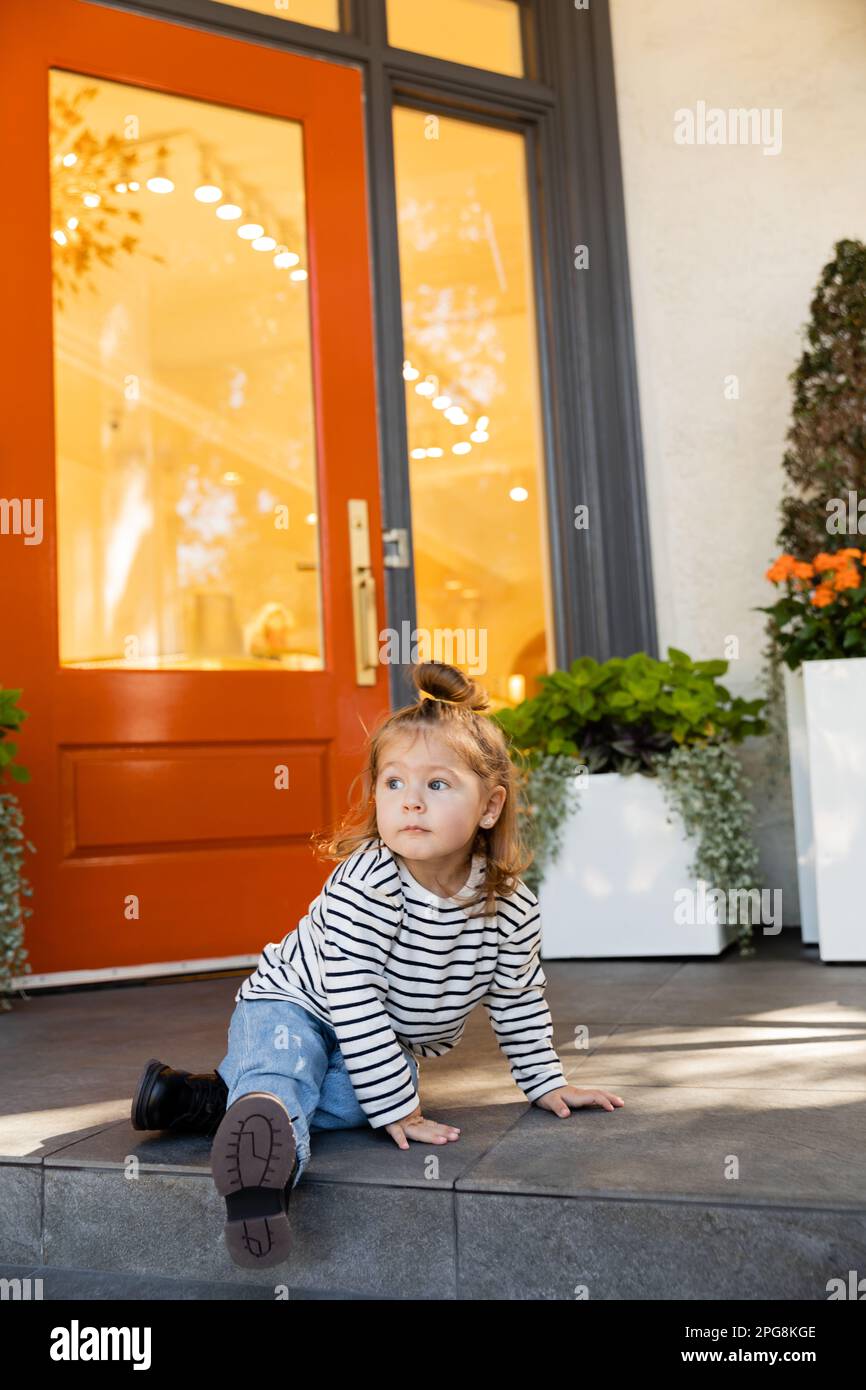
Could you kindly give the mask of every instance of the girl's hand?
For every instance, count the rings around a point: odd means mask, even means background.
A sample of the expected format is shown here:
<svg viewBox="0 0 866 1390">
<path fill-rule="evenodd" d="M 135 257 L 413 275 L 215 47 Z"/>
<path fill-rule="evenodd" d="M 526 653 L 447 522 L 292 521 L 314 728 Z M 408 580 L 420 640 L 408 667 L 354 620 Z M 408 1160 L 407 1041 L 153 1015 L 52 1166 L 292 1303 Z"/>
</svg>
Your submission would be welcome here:
<svg viewBox="0 0 866 1390">
<path fill-rule="evenodd" d="M 401 1149 L 409 1148 L 408 1139 L 425 1143 L 443 1143 L 460 1138 L 460 1128 L 424 1118 L 419 1109 L 418 1113 L 406 1117 L 394 1123 L 384 1127 Z"/>
<path fill-rule="evenodd" d="M 570 1115 L 570 1109 L 598 1105 L 611 1112 L 616 1106 L 624 1106 L 624 1101 L 619 1096 L 602 1089 L 589 1089 L 583 1090 L 567 1085 L 547 1092 L 532 1103 L 563 1117 Z"/>
</svg>

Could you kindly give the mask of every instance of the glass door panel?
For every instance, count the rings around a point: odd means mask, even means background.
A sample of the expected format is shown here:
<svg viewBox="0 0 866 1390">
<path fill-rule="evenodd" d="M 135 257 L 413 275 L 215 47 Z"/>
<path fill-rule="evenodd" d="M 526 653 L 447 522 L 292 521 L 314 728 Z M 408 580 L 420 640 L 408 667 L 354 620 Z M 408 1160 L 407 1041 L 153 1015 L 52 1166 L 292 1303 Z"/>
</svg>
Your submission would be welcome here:
<svg viewBox="0 0 866 1390">
<path fill-rule="evenodd" d="M 60 664 L 83 667 L 315 670 L 323 668 L 316 454 L 311 358 L 302 126 L 296 122 L 51 68 L 51 179 Z"/>
<path fill-rule="evenodd" d="M 522 76 L 524 72 L 519 4 L 514 0 L 436 0 L 433 8 L 416 0 L 387 0 L 388 41 L 391 46 L 513 76 Z"/>
<path fill-rule="evenodd" d="M 232 6 L 261 14 L 331 30 L 339 30 L 339 0 L 231 0 Z"/>
<path fill-rule="evenodd" d="M 418 626 L 434 645 L 439 632 L 441 655 L 430 648 L 427 656 L 478 670 L 496 704 L 512 704 L 536 692 L 535 678 L 553 668 L 553 651 L 535 312 L 524 142 L 521 134 L 405 108 L 394 109 L 394 130 L 405 363 L 404 370 Z"/>
</svg>

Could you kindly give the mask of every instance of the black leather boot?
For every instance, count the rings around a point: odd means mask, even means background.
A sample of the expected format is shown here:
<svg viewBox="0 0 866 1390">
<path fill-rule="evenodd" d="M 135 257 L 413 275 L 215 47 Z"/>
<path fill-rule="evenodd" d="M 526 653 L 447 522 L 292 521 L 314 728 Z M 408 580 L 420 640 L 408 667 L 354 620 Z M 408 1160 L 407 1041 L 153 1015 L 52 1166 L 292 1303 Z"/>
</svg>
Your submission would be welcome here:
<svg viewBox="0 0 866 1390">
<path fill-rule="evenodd" d="M 228 1089 L 219 1072 L 197 1073 L 174 1069 L 157 1059 L 152 1058 L 148 1062 L 140 1079 L 131 1106 L 132 1127 L 138 1130 L 168 1130 L 213 1136 L 225 1114 Z"/>
<path fill-rule="evenodd" d="M 249 1268 L 260 1268 L 286 1262 L 291 1251 L 289 1203 L 299 1163 L 293 1121 L 281 1100 L 270 1092 L 253 1092 L 242 1095 L 228 1108 L 212 1143 L 211 1168 L 217 1192 L 225 1199 L 225 1210 L 224 1242 L 235 1264 Z"/>
</svg>

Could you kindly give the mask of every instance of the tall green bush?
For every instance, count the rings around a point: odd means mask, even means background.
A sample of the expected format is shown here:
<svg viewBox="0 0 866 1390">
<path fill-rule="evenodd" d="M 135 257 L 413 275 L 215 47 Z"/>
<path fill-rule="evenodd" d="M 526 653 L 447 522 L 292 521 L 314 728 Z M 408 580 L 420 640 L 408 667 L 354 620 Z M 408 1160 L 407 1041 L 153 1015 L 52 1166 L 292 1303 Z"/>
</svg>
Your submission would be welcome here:
<svg viewBox="0 0 866 1390">
<path fill-rule="evenodd" d="M 800 559 L 808 559 L 817 551 L 833 551 L 851 543 L 844 535 L 828 532 L 828 501 L 847 498 L 850 491 L 866 501 L 866 296 L 866 245 L 860 240 L 843 239 L 836 243 L 834 258 L 824 266 L 810 305 L 811 320 L 805 327 L 807 342 L 799 363 L 788 379 L 794 384 L 793 420 L 787 435 L 789 446 L 782 461 L 788 488 L 781 504 L 781 527 L 776 541 L 783 550 Z"/>
</svg>

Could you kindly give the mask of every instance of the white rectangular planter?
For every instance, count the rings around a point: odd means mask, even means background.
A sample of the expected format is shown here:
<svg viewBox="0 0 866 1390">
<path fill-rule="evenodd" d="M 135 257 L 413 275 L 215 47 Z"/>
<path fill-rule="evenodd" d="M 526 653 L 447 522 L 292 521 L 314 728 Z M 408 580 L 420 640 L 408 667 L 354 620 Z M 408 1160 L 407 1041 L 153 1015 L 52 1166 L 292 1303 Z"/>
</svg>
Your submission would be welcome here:
<svg viewBox="0 0 866 1390">
<path fill-rule="evenodd" d="M 738 936 L 737 923 L 719 923 L 711 902 L 703 920 L 693 924 L 676 922 L 677 892 L 697 888 L 686 872 L 694 857 L 695 843 L 686 836 L 678 817 L 672 817 L 660 783 L 654 778 L 607 773 L 587 775 L 580 783 L 580 807 L 569 816 L 563 828 L 562 847 L 555 863 L 549 863 L 539 890 L 543 958 L 717 955 Z"/>
<path fill-rule="evenodd" d="M 785 665 L 783 671 L 787 718 L 787 726 L 797 865 L 801 931 L 803 943 L 817 944 L 819 939 L 815 863 L 815 845 L 812 821 L 811 785 L 804 685 L 802 667 L 793 672 Z"/>
<path fill-rule="evenodd" d="M 820 959 L 842 962 L 866 960 L 866 910 L 863 893 L 863 879 L 866 868 L 866 658 L 803 662 L 815 857 L 815 873 Z"/>
</svg>

